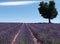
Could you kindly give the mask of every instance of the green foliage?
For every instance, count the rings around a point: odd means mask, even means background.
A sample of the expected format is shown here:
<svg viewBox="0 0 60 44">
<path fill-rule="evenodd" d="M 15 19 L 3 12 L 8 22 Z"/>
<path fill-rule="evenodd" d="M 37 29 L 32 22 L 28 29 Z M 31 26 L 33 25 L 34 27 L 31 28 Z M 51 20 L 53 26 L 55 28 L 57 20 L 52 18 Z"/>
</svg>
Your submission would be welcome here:
<svg viewBox="0 0 60 44">
<path fill-rule="evenodd" d="M 0 40 L 0 44 L 3 44 L 2 41 L 3 40 Z"/>
<path fill-rule="evenodd" d="M 52 44 L 60 44 L 60 40 L 53 39 L 52 42 Z"/>
<path fill-rule="evenodd" d="M 22 40 L 18 43 L 21 44 L 31 44 L 30 41 L 26 40 Z"/>
<path fill-rule="evenodd" d="M 55 18 L 56 17 L 58 13 L 55 7 L 55 2 L 53 1 L 49 1 L 49 5 L 47 2 L 43 3 L 45 2 L 40 2 L 39 6 L 41 6 L 37 9 L 39 9 L 39 12 L 43 18 L 50 19 L 48 20 Z"/>
<path fill-rule="evenodd" d="M 48 35 L 49 34 L 45 33 L 41 32 L 42 33 L 39 33 L 41 38 L 45 38 L 46 39 Z"/>
</svg>

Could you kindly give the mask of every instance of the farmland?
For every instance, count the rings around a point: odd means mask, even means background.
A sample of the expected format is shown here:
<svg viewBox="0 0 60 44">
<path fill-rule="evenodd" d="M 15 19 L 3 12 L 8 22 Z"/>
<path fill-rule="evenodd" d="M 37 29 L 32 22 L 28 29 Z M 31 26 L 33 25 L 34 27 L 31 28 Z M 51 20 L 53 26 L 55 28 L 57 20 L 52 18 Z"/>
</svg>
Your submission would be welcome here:
<svg viewBox="0 0 60 44">
<path fill-rule="evenodd" d="M 60 44 L 60 24 L 55 24 L 41 23 L 0 23 L 0 44 Z"/>
</svg>

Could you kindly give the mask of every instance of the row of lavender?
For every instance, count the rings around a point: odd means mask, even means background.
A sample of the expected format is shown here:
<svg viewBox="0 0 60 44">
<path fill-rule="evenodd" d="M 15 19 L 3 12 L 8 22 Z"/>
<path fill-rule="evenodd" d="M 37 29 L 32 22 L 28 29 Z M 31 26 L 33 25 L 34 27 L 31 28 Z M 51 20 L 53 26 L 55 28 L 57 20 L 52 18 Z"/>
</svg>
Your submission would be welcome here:
<svg viewBox="0 0 60 44">
<path fill-rule="evenodd" d="M 28 30 L 29 28 L 24 23 L 2 23 L 0 24 L 0 44 L 35 44 L 33 40 L 33 37 L 31 36 L 30 31 Z M 17 35 L 17 37 L 15 37 Z M 19 35 L 18 32 L 19 32 Z M 20 31 L 20 32 L 19 31 Z M 17 34 L 18 34 L 18 35 Z M 14 42 L 15 41 L 15 42 Z"/>
<path fill-rule="evenodd" d="M 29 23 L 2 23 L 0 24 L 0 44 L 35 44 L 34 40 L 33 40 L 34 38 L 32 37 L 31 32 L 29 31 L 30 28 L 32 30 L 32 32 L 36 33 L 36 37 L 45 43 L 44 44 L 60 44 L 59 40 L 60 41 L 60 25 L 59 24 L 39 24 L 38 22 L 37 24 L 33 24 L 33 23 L 31 23 L 29 24 Z M 15 40 L 15 42 L 13 43 L 13 40 Z M 17 37 L 15 37 L 17 35 Z M 19 34 L 18 33 L 19 33 Z M 18 35 L 17 34 L 18 34 Z"/>
<path fill-rule="evenodd" d="M 12 23 L 1 23 L 0 26 L 0 44 L 11 44 L 12 41 L 15 35 L 18 31 L 20 28 L 20 26 L 21 24 L 16 23 L 18 24 Z"/>
<path fill-rule="evenodd" d="M 41 24 L 37 23 L 39 24 L 35 23 L 36 24 L 29 24 L 30 28 L 39 36 L 37 37 L 43 40 L 45 44 L 60 44 L 60 24 Z"/>
</svg>

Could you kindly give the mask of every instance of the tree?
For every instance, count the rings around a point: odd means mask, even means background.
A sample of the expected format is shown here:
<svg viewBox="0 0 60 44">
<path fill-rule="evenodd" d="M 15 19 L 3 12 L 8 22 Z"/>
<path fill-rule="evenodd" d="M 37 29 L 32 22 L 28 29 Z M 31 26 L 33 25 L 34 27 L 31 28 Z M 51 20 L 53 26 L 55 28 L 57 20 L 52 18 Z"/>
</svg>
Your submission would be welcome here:
<svg viewBox="0 0 60 44">
<path fill-rule="evenodd" d="M 38 8 L 39 12 L 43 18 L 45 18 L 49 20 L 49 24 L 50 23 L 52 22 L 50 20 L 54 18 L 57 18 L 55 17 L 59 14 L 58 13 L 55 7 L 55 2 L 53 1 L 49 1 L 49 5 L 47 2 L 42 2 L 44 1 L 40 2 L 39 6 L 41 7 Z"/>
</svg>

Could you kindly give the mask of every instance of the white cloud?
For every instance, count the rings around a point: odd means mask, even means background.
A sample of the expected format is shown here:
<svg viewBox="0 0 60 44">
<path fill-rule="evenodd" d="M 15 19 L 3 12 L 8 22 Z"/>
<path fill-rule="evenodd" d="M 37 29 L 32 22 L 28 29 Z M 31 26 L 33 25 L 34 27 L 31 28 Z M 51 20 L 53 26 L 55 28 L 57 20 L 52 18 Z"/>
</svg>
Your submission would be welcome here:
<svg viewBox="0 0 60 44">
<path fill-rule="evenodd" d="M 17 1 L 15 2 L 0 2 L 0 6 L 12 6 L 21 5 L 25 5 L 34 3 L 38 3 L 40 1 Z"/>
</svg>

